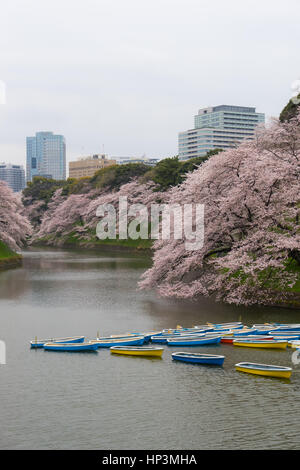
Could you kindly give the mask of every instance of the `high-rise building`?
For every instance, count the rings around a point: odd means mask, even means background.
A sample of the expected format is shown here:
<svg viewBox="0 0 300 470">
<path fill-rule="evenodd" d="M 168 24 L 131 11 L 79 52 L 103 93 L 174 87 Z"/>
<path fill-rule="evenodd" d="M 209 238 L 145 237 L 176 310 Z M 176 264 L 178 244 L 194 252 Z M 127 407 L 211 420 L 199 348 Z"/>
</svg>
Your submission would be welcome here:
<svg viewBox="0 0 300 470">
<path fill-rule="evenodd" d="M 256 126 L 265 122 L 265 115 L 262 113 L 257 113 L 255 107 L 249 107 L 224 105 L 200 109 L 198 113 L 194 118 L 194 129 L 192 129 L 179 133 L 178 138 L 178 152 L 180 160 L 187 160 L 187 159 L 205 155 L 209 151 L 218 148 L 226 149 L 236 147 L 245 139 L 253 140 Z"/>
<path fill-rule="evenodd" d="M 108 166 L 115 165 L 117 160 L 107 159 L 105 155 L 100 155 L 96 154 L 91 156 L 81 158 L 76 161 L 69 162 L 69 177 L 71 178 L 90 177 L 94 175 L 96 171 L 97 171 Z"/>
<path fill-rule="evenodd" d="M 56 135 L 51 132 L 37 132 L 35 137 L 27 137 L 26 141 L 27 147 L 27 156 L 26 179 L 28 181 L 32 181 L 33 176 L 43 176 L 52 178 L 58 180 L 62 180 L 66 178 L 66 148 L 64 135 Z"/>
<path fill-rule="evenodd" d="M 0 180 L 5 181 L 11 189 L 15 192 L 19 192 L 25 188 L 25 172 L 23 166 L 19 165 L 0 163 Z"/>
</svg>

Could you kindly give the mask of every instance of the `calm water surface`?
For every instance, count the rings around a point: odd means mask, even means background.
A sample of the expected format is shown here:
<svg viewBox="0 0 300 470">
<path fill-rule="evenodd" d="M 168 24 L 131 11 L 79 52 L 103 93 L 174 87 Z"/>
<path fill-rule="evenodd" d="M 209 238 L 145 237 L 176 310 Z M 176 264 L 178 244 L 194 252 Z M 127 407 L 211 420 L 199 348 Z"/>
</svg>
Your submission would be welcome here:
<svg viewBox="0 0 300 470">
<path fill-rule="evenodd" d="M 295 367 L 290 381 L 248 375 L 236 372 L 233 365 L 238 361 L 248 361 L 291 366 L 291 351 L 253 350 L 225 344 L 216 346 L 192 348 L 166 348 L 162 359 L 114 356 L 106 349 L 93 353 L 59 353 L 41 350 L 30 350 L 29 341 L 35 337 L 59 337 L 85 334 L 88 339 L 96 337 L 98 330 L 101 336 L 134 331 L 150 331 L 181 326 L 190 326 L 208 321 L 220 322 L 241 320 L 246 324 L 269 321 L 300 322 L 300 311 L 280 309 L 231 307 L 205 300 L 197 303 L 160 299 L 152 292 L 137 291 L 137 280 L 150 264 L 149 259 L 137 255 L 84 252 L 46 249 L 25 252 L 23 268 L 0 272 L 0 339 L 5 340 L 7 351 L 7 365 L 0 365 L 0 448 L 5 449 L 270 449 L 299 449 L 300 414 L 299 409 L 300 387 L 300 365 Z M 171 352 L 191 349 L 198 352 L 222 354 L 226 356 L 223 368 L 215 368 L 171 362 Z"/>
</svg>

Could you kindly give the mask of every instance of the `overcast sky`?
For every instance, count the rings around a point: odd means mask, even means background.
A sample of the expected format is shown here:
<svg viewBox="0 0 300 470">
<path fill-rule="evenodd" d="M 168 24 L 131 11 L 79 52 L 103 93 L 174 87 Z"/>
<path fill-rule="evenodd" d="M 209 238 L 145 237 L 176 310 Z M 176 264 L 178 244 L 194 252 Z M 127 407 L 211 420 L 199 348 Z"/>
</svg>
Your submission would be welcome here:
<svg viewBox="0 0 300 470">
<path fill-rule="evenodd" d="M 25 139 L 38 131 L 45 130 L 64 135 L 67 143 L 67 160 L 103 151 L 110 156 L 131 156 L 164 157 L 177 155 L 177 133 L 193 127 L 193 117 L 202 106 L 224 104 L 254 106 L 268 116 L 277 116 L 292 94 L 291 83 L 300 78 L 300 0 L 148 0 L 9 0 L 0 2 L 0 79 L 6 84 L 6 105 L 0 105 L 0 160 L 24 165 L 26 156 Z"/>
</svg>

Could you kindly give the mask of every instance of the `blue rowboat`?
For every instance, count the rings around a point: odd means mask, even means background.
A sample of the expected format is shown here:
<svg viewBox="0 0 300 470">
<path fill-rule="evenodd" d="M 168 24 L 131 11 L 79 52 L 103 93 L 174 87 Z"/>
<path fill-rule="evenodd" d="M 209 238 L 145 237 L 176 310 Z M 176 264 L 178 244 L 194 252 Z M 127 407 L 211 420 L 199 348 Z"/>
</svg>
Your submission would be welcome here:
<svg viewBox="0 0 300 470">
<path fill-rule="evenodd" d="M 97 345 L 90 343 L 92 342 L 78 343 L 64 343 L 52 342 L 54 343 L 48 342 L 50 343 L 45 343 L 43 347 L 44 347 L 45 350 L 54 351 L 64 351 L 73 352 L 94 351 L 98 349 Z"/>
<path fill-rule="evenodd" d="M 45 343 L 51 343 L 55 342 L 72 344 L 73 343 L 80 343 L 84 342 L 84 336 L 76 336 L 74 337 L 57 338 L 45 339 L 37 339 L 30 341 L 31 348 L 43 348 Z"/>
<path fill-rule="evenodd" d="M 257 329 L 256 334 L 259 335 L 273 334 L 273 333 L 278 330 L 273 328 L 275 327 L 266 326 L 264 327 L 257 327 Z"/>
<path fill-rule="evenodd" d="M 203 333 L 198 333 L 200 334 L 186 335 L 170 335 L 158 337 L 151 337 L 151 342 L 156 343 L 163 344 L 167 344 L 167 341 L 173 339 L 178 339 L 176 338 L 183 339 L 187 339 L 203 338 L 207 336 Z"/>
<path fill-rule="evenodd" d="M 222 366 L 225 358 L 225 356 L 218 355 L 204 354 L 198 353 L 176 352 L 177 353 L 172 353 L 172 359 L 178 361 L 201 364 L 218 365 Z"/>
<path fill-rule="evenodd" d="M 216 328 L 210 333 L 215 334 L 222 333 L 227 334 L 234 333 L 232 332 L 236 329 L 234 328 Z"/>
<path fill-rule="evenodd" d="M 115 346 L 130 346 L 143 345 L 145 341 L 145 340 L 144 336 L 139 336 L 137 337 L 117 338 L 107 338 L 103 339 L 101 338 L 94 340 L 91 341 L 91 343 L 96 344 L 98 348 L 99 347 L 108 348 Z"/>
<path fill-rule="evenodd" d="M 236 336 L 242 336 L 255 335 L 257 331 L 257 329 L 252 328 L 250 329 L 251 328 L 243 330 L 237 331 L 233 331 L 233 335 Z"/>
<path fill-rule="evenodd" d="M 157 332 L 153 331 L 155 332 L 150 332 L 140 333 L 140 336 L 144 336 L 145 340 L 145 342 L 149 342 L 150 341 L 152 336 L 159 336 L 163 333 L 160 331 L 161 332 Z"/>
<path fill-rule="evenodd" d="M 215 337 L 212 337 L 186 338 L 167 339 L 167 344 L 170 346 L 199 346 L 211 344 L 219 344 L 221 340 L 221 336 L 213 336 Z"/>
</svg>

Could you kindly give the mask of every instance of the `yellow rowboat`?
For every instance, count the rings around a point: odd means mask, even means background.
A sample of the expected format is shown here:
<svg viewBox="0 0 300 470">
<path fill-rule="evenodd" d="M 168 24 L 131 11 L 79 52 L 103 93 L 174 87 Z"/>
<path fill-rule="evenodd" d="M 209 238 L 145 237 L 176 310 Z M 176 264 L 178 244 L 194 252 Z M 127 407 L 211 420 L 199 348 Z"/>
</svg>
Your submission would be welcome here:
<svg viewBox="0 0 300 470">
<path fill-rule="evenodd" d="M 159 347 L 137 347 L 119 346 L 115 346 L 110 348 L 111 353 L 118 354 L 129 355 L 140 356 L 144 356 L 161 357 L 163 353 L 164 349 L 165 348 Z"/>
<path fill-rule="evenodd" d="M 292 348 L 299 349 L 300 349 L 300 340 L 291 340 L 289 341 L 288 342 L 288 346 Z"/>
<path fill-rule="evenodd" d="M 283 340 L 275 340 L 277 341 L 269 340 L 262 341 L 260 340 L 243 340 L 237 339 L 239 340 L 233 340 L 233 345 L 236 346 L 245 347 L 249 347 L 275 349 L 286 349 L 288 342 Z"/>
<path fill-rule="evenodd" d="M 292 369 L 288 367 L 277 366 L 271 365 L 252 363 L 242 362 L 234 365 L 237 371 L 258 375 L 273 377 L 284 378 L 289 379 L 292 373 Z"/>
</svg>

